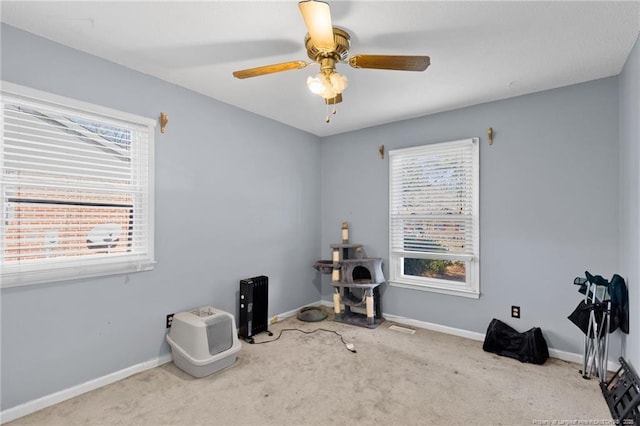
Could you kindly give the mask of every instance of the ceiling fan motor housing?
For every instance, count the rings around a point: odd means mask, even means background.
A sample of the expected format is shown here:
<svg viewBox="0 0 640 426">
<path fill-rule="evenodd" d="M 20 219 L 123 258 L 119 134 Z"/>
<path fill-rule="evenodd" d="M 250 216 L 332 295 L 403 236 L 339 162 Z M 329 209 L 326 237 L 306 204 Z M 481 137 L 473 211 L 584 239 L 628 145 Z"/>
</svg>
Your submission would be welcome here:
<svg viewBox="0 0 640 426">
<path fill-rule="evenodd" d="M 316 62 L 321 62 L 322 59 L 328 57 L 333 58 L 336 62 L 343 61 L 347 59 L 350 46 L 350 37 L 347 32 L 339 28 L 333 27 L 333 31 L 335 44 L 335 49 L 328 51 L 322 49 L 318 49 L 312 42 L 309 34 L 306 35 L 305 40 L 305 45 L 307 52 L 309 58 Z"/>
</svg>

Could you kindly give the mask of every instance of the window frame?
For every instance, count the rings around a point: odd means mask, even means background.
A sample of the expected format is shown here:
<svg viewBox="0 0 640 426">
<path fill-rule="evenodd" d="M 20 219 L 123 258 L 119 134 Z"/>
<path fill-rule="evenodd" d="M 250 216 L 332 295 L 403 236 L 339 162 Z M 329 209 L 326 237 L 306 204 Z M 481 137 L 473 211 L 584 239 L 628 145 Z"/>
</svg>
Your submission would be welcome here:
<svg viewBox="0 0 640 426">
<path fill-rule="evenodd" d="M 476 299 L 480 298 L 480 271 L 479 214 L 479 138 L 468 138 L 459 140 L 429 144 L 420 146 L 389 151 L 389 234 L 390 286 L 439 293 Z M 472 155 L 470 163 L 472 187 L 471 194 L 471 236 L 473 243 L 473 253 L 447 253 L 403 251 L 394 250 L 393 243 L 394 188 L 393 173 L 393 159 L 402 156 L 428 155 L 443 147 L 469 146 L 470 143 Z M 404 274 L 404 258 L 464 261 L 466 276 L 464 283 L 436 278 L 420 277 Z"/>
<path fill-rule="evenodd" d="M 62 112 L 77 111 L 79 115 L 92 117 L 97 120 L 104 120 L 130 126 L 144 133 L 146 138 L 146 155 L 136 159 L 140 162 L 132 164 L 132 168 L 138 167 L 141 161 L 146 161 L 146 171 L 142 175 L 145 183 L 134 187 L 143 191 L 146 207 L 137 217 L 145 230 L 141 250 L 136 250 L 115 256 L 95 257 L 82 257 L 62 256 L 13 264 L 5 263 L 5 224 L 9 198 L 6 190 L 9 184 L 5 180 L 4 172 L 0 172 L 0 197 L 2 201 L 2 220 L 0 226 L 0 287 L 4 288 L 60 281 L 129 273 L 152 270 L 155 264 L 154 241 L 154 221 L 155 217 L 154 206 L 155 178 L 154 163 L 154 145 L 156 121 L 149 118 L 53 94 L 39 90 L 0 80 L 0 90 L 3 104 L 12 100 L 38 104 L 45 108 L 57 110 Z M 4 106 L 0 112 L 0 136 L 4 146 L 5 128 Z M 5 149 L 0 147 L 0 165 L 4 164 L 3 154 Z M 70 202 L 61 204 L 67 206 L 75 204 Z"/>
</svg>

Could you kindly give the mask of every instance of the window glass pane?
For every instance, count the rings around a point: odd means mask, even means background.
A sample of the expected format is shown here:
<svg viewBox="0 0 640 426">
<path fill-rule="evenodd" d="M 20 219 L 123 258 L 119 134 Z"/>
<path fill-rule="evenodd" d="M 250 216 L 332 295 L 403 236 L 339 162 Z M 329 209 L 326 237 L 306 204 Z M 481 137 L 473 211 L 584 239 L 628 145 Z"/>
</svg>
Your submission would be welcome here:
<svg viewBox="0 0 640 426">
<path fill-rule="evenodd" d="M 478 241 L 479 211 L 478 207 L 479 151 L 478 137 L 389 151 L 389 223 L 390 281 L 391 285 L 475 298 L 479 298 L 479 248 Z"/>
<path fill-rule="evenodd" d="M 149 270 L 153 268 L 153 120 L 74 101 L 8 83 L 2 89 L 0 154 L 2 189 L 2 219 L 0 223 L 0 286 L 9 286 L 93 276 Z"/>
<path fill-rule="evenodd" d="M 131 144 L 131 132 L 127 130 L 101 123 L 91 121 L 75 117 L 65 117 L 69 120 L 81 126 L 85 129 L 91 132 L 99 135 L 103 138 L 116 144 L 122 148 L 129 149 Z"/>
<path fill-rule="evenodd" d="M 89 256 L 124 253 L 130 250 L 130 230 L 131 206 L 91 205 L 68 203 L 27 202 L 9 203 L 5 230 L 5 246 L 4 259 L 7 263 L 65 256 Z"/>
<path fill-rule="evenodd" d="M 460 282 L 465 282 L 466 278 L 466 263 L 462 261 L 454 261 L 435 259 L 424 259 L 404 258 L 404 275 L 428 278 L 432 278 Z"/>
<path fill-rule="evenodd" d="M 428 220 L 422 219 L 405 219 L 403 222 L 403 233 L 404 251 L 426 252 L 437 253 L 466 253 L 467 232 L 468 226 L 465 220 L 445 218 L 441 218 Z"/>
<path fill-rule="evenodd" d="M 131 224 L 135 216 L 133 206 L 136 187 L 132 181 L 132 160 L 137 160 L 129 151 L 132 135 L 130 129 L 59 114 L 55 112 L 6 104 L 4 151 L 4 173 L 7 180 L 5 207 L 6 213 L 4 255 L 5 262 L 17 262 L 64 256 L 91 256 L 124 253 L 131 250 Z M 71 122 L 80 126 L 73 130 Z M 113 148 L 125 148 L 124 152 Z"/>
</svg>

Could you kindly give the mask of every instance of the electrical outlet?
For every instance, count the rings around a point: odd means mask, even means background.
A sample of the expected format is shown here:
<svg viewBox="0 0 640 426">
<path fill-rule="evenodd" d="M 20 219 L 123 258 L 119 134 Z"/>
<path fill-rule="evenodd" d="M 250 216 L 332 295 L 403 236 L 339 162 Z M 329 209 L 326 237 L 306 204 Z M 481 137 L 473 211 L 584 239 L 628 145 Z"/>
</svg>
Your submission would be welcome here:
<svg viewBox="0 0 640 426">
<path fill-rule="evenodd" d="M 172 323 L 174 315 L 173 313 L 171 314 L 167 314 L 166 319 L 166 327 L 167 329 L 171 327 L 172 325 Z"/>
<path fill-rule="evenodd" d="M 520 318 L 520 307 L 518 306 L 512 306 L 511 309 L 511 316 L 514 318 Z"/>
</svg>

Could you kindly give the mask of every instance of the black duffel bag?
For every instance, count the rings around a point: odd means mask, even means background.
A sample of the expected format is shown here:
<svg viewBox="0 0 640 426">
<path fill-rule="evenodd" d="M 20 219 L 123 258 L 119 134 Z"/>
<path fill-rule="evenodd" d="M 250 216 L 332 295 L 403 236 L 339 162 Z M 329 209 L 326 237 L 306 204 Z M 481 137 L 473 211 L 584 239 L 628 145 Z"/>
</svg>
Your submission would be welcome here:
<svg viewBox="0 0 640 426">
<path fill-rule="evenodd" d="M 497 319 L 493 319 L 488 326 L 483 346 L 485 351 L 512 358 L 517 359 L 522 362 L 538 364 L 544 364 L 549 357 L 547 345 L 540 328 L 535 327 L 525 332 L 520 333 L 508 325 Z"/>
</svg>

